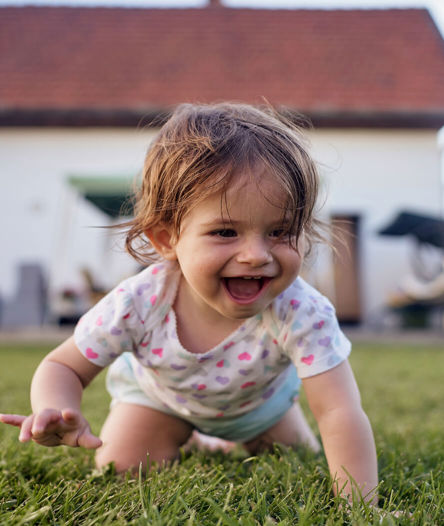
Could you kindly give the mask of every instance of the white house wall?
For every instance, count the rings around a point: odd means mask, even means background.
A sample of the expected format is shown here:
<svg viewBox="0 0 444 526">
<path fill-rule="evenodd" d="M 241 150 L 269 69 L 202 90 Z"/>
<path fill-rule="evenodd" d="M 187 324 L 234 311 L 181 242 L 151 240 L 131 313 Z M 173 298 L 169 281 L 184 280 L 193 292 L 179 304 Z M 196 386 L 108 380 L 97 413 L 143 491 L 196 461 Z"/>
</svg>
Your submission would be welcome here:
<svg viewBox="0 0 444 526">
<path fill-rule="evenodd" d="M 115 247 L 109 232 L 92 227 L 109 224 L 107 217 L 76 194 L 66 181 L 69 175 L 128 175 L 140 172 L 147 146 L 154 132 L 145 130 L 97 129 L 1 129 L 0 134 L 1 228 L 0 295 L 9 298 L 17 286 L 16 266 L 23 262 L 40 262 L 47 272 L 52 290 L 79 286 L 81 282 L 79 270 L 87 266 L 99 282 L 108 288 L 136 266 Z M 320 129 L 311 134 L 314 156 L 321 164 L 321 172 L 329 193 L 323 214 L 353 214 L 362 217 L 361 268 L 365 318 L 369 318 L 384 302 L 389 291 L 394 289 L 400 276 L 408 271 L 409 242 L 404 239 L 378 237 L 376 232 L 404 208 L 436 214 L 441 212 L 440 160 L 435 131 L 388 131 L 336 130 Z"/>
<path fill-rule="evenodd" d="M 111 224 L 107 216 L 77 194 L 67 183 L 67 178 L 72 175 L 88 175 L 103 176 L 136 174 L 140 172 L 147 147 L 153 135 L 152 131 L 61 129 L 29 130 L 9 129 L 0 131 L 0 166 L 2 213 L 3 226 L 1 234 L 2 256 L 0 260 L 0 293 L 3 297 L 12 295 L 17 285 L 16 266 L 22 262 L 40 262 L 48 273 L 51 289 L 78 287 L 82 282 L 79 271 L 84 267 L 89 268 L 98 282 L 109 287 L 135 267 L 130 259 L 113 250 L 115 235 L 96 227 Z"/>
<path fill-rule="evenodd" d="M 418 130 L 411 131 L 391 130 L 362 130 L 354 129 L 345 131 L 321 129 L 312 134 L 313 154 L 320 163 L 328 197 L 324 212 L 327 216 L 331 214 L 357 215 L 361 217 L 360 266 L 364 318 L 368 321 L 376 318 L 388 296 L 395 291 L 401 279 L 411 270 L 410 258 L 414 245 L 411 239 L 378 236 L 377 231 L 390 222 L 399 211 L 407 210 L 436 215 L 442 215 L 441 163 L 436 131 Z"/>
</svg>

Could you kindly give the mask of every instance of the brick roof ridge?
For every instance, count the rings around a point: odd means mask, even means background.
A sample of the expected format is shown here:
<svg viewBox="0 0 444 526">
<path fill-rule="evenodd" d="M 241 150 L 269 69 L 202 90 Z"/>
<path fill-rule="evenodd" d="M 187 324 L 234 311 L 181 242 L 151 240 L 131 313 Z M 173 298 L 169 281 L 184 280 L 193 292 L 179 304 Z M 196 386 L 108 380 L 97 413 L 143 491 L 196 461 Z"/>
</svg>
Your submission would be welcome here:
<svg viewBox="0 0 444 526">
<path fill-rule="evenodd" d="M 313 9 L 193 8 L 174 8 L 41 6 L 0 6 L 0 124 L 17 120 L 17 115 L 72 115 L 110 115 L 129 122 L 138 115 L 155 114 L 183 101 L 241 100 L 256 103 L 264 97 L 272 103 L 306 113 L 321 122 L 367 120 L 377 116 L 394 122 L 421 121 L 435 127 L 444 124 L 444 41 L 429 11 L 422 7 Z"/>
</svg>

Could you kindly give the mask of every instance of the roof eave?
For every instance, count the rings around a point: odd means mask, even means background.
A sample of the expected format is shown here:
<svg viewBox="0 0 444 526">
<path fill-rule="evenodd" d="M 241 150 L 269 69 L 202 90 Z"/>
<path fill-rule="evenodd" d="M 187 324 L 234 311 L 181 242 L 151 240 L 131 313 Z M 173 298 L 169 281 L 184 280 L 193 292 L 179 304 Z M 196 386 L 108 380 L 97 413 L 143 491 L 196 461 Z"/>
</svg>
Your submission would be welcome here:
<svg viewBox="0 0 444 526">
<path fill-rule="evenodd" d="M 444 126 L 444 107 L 434 111 L 424 110 L 358 110 L 354 111 L 350 110 L 344 111 L 340 110 L 336 111 L 318 111 L 308 114 L 313 124 L 317 128 L 329 127 L 350 128 L 384 128 L 393 129 L 397 128 L 418 129 L 439 129 Z"/>
<path fill-rule="evenodd" d="M 67 108 L 40 108 L 36 109 L 28 108 L 2 108 L 0 112 L 0 127 L 115 127 L 130 128 L 139 127 L 156 128 L 164 123 L 172 108 L 127 109 Z M 444 126 L 444 107 L 436 110 L 333 110 L 306 110 L 302 109 L 290 110 L 295 116 L 301 114 L 308 118 L 316 128 L 392 128 L 439 129 Z"/>
</svg>

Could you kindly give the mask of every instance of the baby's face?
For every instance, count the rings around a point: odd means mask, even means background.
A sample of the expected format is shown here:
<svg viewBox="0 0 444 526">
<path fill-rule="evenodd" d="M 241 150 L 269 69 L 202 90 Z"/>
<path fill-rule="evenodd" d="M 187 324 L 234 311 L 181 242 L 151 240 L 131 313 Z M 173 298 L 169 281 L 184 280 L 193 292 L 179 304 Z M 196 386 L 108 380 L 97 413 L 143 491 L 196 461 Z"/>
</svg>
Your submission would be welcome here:
<svg viewBox="0 0 444 526">
<path fill-rule="evenodd" d="M 300 271 L 303 249 L 297 250 L 290 246 L 288 236 L 281 237 L 283 227 L 282 208 L 272 203 L 285 203 L 285 196 L 281 189 L 264 173 L 261 177 L 259 188 L 257 184 L 240 175 L 226 193 L 212 195 L 194 207 L 183 220 L 179 237 L 174 244 L 174 255 L 180 266 L 183 276 L 180 291 L 182 303 L 216 323 L 222 319 L 241 320 L 255 315 L 263 310 L 294 281 Z"/>
</svg>

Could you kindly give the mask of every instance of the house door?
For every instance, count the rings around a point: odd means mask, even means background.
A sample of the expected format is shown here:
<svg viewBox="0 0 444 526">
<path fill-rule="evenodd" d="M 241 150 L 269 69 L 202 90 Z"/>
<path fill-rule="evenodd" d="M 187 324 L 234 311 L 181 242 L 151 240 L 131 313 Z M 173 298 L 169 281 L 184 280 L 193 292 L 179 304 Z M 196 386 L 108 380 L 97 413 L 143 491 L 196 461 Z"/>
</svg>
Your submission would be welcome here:
<svg viewBox="0 0 444 526">
<path fill-rule="evenodd" d="M 331 217 L 334 235 L 340 239 L 334 242 L 337 253 L 334 259 L 334 276 L 335 298 L 335 306 L 338 318 L 340 322 L 348 324 L 358 324 L 361 320 L 361 294 L 359 266 L 359 217 L 348 215 L 334 215 Z"/>
</svg>

